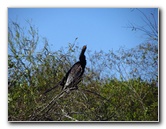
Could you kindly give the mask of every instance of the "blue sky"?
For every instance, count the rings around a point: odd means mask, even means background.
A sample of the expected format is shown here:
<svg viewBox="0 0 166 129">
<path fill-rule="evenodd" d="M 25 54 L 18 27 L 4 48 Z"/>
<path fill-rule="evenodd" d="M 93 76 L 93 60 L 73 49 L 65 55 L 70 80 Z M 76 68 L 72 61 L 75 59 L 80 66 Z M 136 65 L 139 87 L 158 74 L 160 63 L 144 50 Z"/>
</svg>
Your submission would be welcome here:
<svg viewBox="0 0 166 129">
<path fill-rule="evenodd" d="M 128 8 L 8 8 L 8 21 L 17 21 L 22 26 L 26 26 L 26 20 L 32 20 L 32 22 L 38 29 L 40 35 L 47 38 L 51 47 L 51 51 L 58 50 L 62 47 L 68 46 L 68 43 L 73 43 L 78 36 L 77 44 L 81 47 L 86 44 L 89 50 L 96 51 L 102 50 L 108 52 L 108 50 L 118 50 L 121 46 L 127 49 L 132 48 L 145 41 L 145 38 L 141 32 L 137 31 L 132 31 L 129 29 L 125 28 L 129 23 L 133 23 L 141 26 L 145 25 L 142 18 L 143 18 L 142 14 L 136 10 L 132 11 L 132 9 Z M 146 15 L 154 12 L 156 19 L 158 16 L 158 9 L 150 8 L 141 9 Z M 43 46 L 42 42 L 40 45 Z"/>
</svg>

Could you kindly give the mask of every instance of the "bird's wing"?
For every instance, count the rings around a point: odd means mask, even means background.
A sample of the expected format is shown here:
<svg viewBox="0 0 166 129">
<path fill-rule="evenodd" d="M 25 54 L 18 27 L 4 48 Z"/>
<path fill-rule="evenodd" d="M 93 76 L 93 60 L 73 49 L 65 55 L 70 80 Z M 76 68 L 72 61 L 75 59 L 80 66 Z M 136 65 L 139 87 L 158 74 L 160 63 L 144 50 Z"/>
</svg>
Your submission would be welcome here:
<svg viewBox="0 0 166 129">
<path fill-rule="evenodd" d="M 69 73 L 65 84 L 65 88 L 69 86 L 69 88 L 71 84 L 77 84 L 79 82 L 83 72 L 83 69 L 80 63 L 78 62 L 75 64 L 74 64 L 72 68 L 71 68 Z"/>
</svg>

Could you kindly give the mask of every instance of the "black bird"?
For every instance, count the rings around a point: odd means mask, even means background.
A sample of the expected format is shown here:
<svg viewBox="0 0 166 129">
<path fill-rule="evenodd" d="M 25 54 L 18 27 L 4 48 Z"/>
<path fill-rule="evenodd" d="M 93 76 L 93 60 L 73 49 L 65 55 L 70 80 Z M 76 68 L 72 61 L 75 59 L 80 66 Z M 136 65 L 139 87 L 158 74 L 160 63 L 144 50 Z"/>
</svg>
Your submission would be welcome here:
<svg viewBox="0 0 166 129">
<path fill-rule="evenodd" d="M 45 92 L 46 93 L 57 87 L 59 85 L 63 86 L 62 87 L 62 90 L 69 88 L 73 89 L 77 88 L 77 84 L 81 81 L 82 74 L 83 75 L 86 64 L 86 58 L 84 54 L 86 50 L 87 47 L 85 46 L 87 45 L 83 46 L 81 53 L 79 57 L 79 61 L 74 64 L 66 74 L 65 76 L 57 85 L 50 89 Z"/>
</svg>

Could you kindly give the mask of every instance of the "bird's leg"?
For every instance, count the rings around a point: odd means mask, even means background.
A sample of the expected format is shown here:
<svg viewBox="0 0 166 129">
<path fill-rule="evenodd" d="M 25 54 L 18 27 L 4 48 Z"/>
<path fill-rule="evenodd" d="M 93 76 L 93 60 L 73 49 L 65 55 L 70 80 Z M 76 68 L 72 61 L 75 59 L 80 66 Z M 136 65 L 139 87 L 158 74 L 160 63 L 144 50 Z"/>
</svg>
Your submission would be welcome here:
<svg viewBox="0 0 166 129">
<path fill-rule="evenodd" d="M 63 92 L 69 93 L 70 89 L 68 88 L 62 90 L 65 91 Z"/>
<path fill-rule="evenodd" d="M 70 88 L 71 92 L 73 90 L 77 90 L 78 88 L 77 84 L 76 86 Z"/>
<path fill-rule="evenodd" d="M 77 87 L 70 87 L 72 88 L 67 88 L 66 87 L 65 92 L 68 93 L 73 90 L 77 90 L 79 88 Z"/>
</svg>

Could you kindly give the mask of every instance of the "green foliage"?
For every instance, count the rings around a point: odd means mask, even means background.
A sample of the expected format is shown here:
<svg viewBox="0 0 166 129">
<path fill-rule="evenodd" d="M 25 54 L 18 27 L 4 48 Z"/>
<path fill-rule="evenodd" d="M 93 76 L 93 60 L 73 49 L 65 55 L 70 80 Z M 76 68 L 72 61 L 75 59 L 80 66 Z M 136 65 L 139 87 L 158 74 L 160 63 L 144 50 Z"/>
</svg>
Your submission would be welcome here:
<svg viewBox="0 0 166 129">
<path fill-rule="evenodd" d="M 9 46 L 8 61 L 8 120 L 11 121 L 83 121 L 158 121 L 158 86 L 156 86 L 158 79 L 158 75 L 157 71 L 158 65 L 158 48 L 153 44 L 148 43 L 142 44 L 131 50 L 127 50 L 121 49 L 116 53 L 112 51 L 105 53 L 102 51 L 93 53 L 89 51 L 87 53 L 87 60 L 88 64 L 86 68 L 83 80 L 78 86 L 78 90 L 74 90 L 67 93 L 61 91 L 61 87 L 58 87 L 46 95 L 42 94 L 48 89 L 52 87 L 60 81 L 71 66 L 76 62 L 78 57 L 74 56 L 79 53 L 80 48 L 74 44 L 69 44 L 67 51 L 62 50 L 51 52 L 49 49 L 48 41 L 44 38 L 40 39 L 37 29 L 29 23 L 29 29 L 22 29 L 17 23 L 13 22 L 9 25 L 8 42 Z M 44 41 L 44 45 L 41 51 L 38 52 L 37 45 Z M 155 76 L 151 76 L 152 72 Z"/>
</svg>

